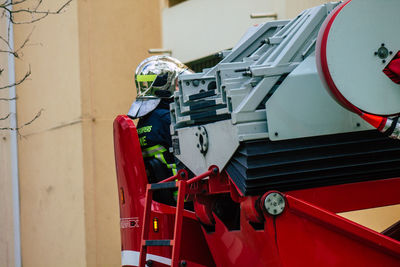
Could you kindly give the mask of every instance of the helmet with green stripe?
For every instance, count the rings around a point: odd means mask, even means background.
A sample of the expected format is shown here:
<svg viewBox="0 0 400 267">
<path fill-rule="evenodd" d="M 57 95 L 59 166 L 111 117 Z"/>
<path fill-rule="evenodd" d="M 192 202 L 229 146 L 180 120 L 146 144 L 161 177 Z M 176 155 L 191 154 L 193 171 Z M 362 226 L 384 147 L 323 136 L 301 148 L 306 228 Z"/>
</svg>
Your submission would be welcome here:
<svg viewBox="0 0 400 267">
<path fill-rule="evenodd" d="M 135 80 L 137 92 L 136 100 L 132 105 L 128 113 L 131 118 L 139 118 L 144 116 L 149 113 L 157 107 L 161 100 L 163 98 L 167 99 L 172 97 L 174 92 L 177 87 L 176 85 L 178 76 L 183 73 L 192 73 L 185 65 L 175 58 L 163 55 L 149 57 L 141 62 L 136 69 L 135 74 Z"/>
<path fill-rule="evenodd" d="M 135 79 L 137 91 L 137 98 L 168 98 L 172 96 L 176 86 L 176 80 L 179 74 L 184 73 L 188 68 L 177 59 L 163 55 L 149 57 L 141 62 L 138 66 L 135 73 Z"/>
</svg>

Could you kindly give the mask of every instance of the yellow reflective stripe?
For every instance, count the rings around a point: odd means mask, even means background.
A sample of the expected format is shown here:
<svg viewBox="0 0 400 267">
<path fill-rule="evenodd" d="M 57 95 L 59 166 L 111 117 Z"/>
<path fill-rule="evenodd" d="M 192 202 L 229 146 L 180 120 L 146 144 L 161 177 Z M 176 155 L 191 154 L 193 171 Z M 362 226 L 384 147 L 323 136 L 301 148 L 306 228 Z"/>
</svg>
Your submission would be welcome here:
<svg viewBox="0 0 400 267">
<path fill-rule="evenodd" d="M 171 165 L 172 171 L 174 176 L 175 175 L 177 174 L 177 169 L 176 164 L 168 164 Z"/>
<path fill-rule="evenodd" d="M 158 75 L 137 75 L 136 78 L 137 81 L 140 82 L 151 82 L 155 80 L 157 76 Z"/>
<path fill-rule="evenodd" d="M 177 171 L 176 166 L 176 164 L 168 164 L 164 157 L 164 156 L 161 152 L 160 154 L 156 154 L 155 157 L 163 162 L 167 167 L 168 168 L 172 170 L 174 176 L 175 174 L 176 176 Z"/>
<path fill-rule="evenodd" d="M 163 153 L 167 151 L 168 150 L 164 147 L 160 145 L 157 145 L 150 147 L 143 150 L 142 155 L 144 157 L 153 157 L 153 156 L 158 159 L 167 166 L 167 168 L 171 169 L 174 176 L 175 175 L 177 174 L 177 168 L 175 163 L 169 164 L 165 159 Z"/>
<path fill-rule="evenodd" d="M 157 154 L 162 153 L 168 151 L 163 146 L 159 145 L 157 145 L 144 149 L 142 153 L 143 157 L 151 157 L 156 155 Z"/>
</svg>

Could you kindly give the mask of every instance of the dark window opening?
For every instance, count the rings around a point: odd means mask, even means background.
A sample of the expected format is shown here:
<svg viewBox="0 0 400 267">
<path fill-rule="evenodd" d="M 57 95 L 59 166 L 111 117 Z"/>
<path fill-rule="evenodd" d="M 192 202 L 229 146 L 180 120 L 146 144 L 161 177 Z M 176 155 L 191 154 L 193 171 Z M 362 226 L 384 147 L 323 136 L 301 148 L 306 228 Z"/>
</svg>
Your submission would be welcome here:
<svg viewBox="0 0 400 267">
<path fill-rule="evenodd" d="M 218 53 L 198 59 L 188 62 L 185 63 L 190 69 L 197 73 L 200 72 L 202 72 L 203 69 L 208 68 L 214 67 L 216 65 L 223 59 L 222 55 L 219 53 Z"/>
<path fill-rule="evenodd" d="M 169 7 L 172 7 L 173 6 L 181 3 L 186 1 L 188 0 L 170 0 L 168 1 Z"/>
</svg>

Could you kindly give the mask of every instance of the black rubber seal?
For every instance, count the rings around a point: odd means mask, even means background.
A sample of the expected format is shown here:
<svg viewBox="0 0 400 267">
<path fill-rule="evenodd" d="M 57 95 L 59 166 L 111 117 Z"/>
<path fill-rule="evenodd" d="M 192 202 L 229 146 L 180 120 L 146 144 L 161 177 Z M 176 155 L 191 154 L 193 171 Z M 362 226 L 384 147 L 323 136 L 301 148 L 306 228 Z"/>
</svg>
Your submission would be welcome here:
<svg viewBox="0 0 400 267">
<path fill-rule="evenodd" d="M 399 118 L 400 117 L 396 117 L 393 121 L 391 125 L 384 133 L 386 136 L 390 136 L 393 132 L 398 122 Z"/>
</svg>

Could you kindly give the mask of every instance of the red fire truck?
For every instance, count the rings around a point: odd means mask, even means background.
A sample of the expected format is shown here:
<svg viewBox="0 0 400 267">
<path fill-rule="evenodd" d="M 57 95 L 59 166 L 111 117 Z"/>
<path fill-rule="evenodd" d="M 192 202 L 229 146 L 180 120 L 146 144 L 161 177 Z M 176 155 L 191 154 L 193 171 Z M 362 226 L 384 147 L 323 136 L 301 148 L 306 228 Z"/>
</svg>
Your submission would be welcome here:
<svg viewBox="0 0 400 267">
<path fill-rule="evenodd" d="M 400 222 L 379 233 L 342 217 L 338 213 L 400 204 L 400 125 L 397 118 L 400 113 L 400 37 L 397 32 L 400 25 L 400 0 L 352 0 L 341 3 L 329 3 L 304 11 L 293 20 L 269 22 L 252 27 L 232 50 L 223 52 L 224 58 L 215 67 L 179 77 L 179 91 L 175 93 L 171 111 L 174 154 L 187 168 L 159 183 L 149 185 L 135 124 L 128 116 L 120 115 L 114 120 L 114 144 L 120 204 L 122 253 L 122 266 L 380 266 L 400 266 Z M 170 206 L 153 200 L 153 192 L 172 189 L 178 190 L 176 205 Z M 185 209 L 184 203 L 193 202 L 194 209 Z"/>
</svg>

